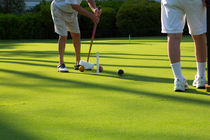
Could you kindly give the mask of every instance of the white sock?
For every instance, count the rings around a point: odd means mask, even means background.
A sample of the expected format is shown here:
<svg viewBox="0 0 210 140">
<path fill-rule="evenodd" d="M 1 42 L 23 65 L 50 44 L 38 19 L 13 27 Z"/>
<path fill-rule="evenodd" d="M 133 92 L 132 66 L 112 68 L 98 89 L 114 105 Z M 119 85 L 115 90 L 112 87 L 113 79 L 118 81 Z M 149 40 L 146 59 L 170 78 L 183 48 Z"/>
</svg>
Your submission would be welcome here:
<svg viewBox="0 0 210 140">
<path fill-rule="evenodd" d="M 175 79 L 183 79 L 184 77 L 183 78 L 181 70 L 181 66 L 180 62 L 175 63 L 171 64 L 172 69 Z"/>
<path fill-rule="evenodd" d="M 206 62 L 197 62 L 197 76 L 200 77 L 205 77 L 205 76 Z"/>
</svg>

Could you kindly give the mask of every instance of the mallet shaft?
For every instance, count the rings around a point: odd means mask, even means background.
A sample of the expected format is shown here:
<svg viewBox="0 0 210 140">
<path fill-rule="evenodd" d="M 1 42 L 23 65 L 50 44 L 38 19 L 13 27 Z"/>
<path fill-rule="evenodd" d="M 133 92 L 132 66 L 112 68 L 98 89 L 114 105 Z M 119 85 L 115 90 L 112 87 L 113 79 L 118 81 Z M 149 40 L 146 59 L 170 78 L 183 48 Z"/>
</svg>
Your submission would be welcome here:
<svg viewBox="0 0 210 140">
<path fill-rule="evenodd" d="M 94 39 L 97 26 L 97 24 L 94 25 L 94 26 L 92 35 L 91 40 L 89 51 L 88 55 L 87 62 L 89 62 L 90 53 L 92 48 L 93 42 Z"/>
</svg>

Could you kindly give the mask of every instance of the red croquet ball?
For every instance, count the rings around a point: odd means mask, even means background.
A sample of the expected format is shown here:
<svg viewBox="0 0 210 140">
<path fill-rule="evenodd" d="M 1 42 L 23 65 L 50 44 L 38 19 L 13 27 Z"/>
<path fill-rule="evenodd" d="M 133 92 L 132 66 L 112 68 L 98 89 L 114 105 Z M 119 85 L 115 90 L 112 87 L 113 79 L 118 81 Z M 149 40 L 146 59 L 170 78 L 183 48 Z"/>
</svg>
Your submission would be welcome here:
<svg viewBox="0 0 210 140">
<path fill-rule="evenodd" d="M 99 72 L 102 72 L 103 71 L 103 67 L 101 66 L 99 66 Z"/>
</svg>

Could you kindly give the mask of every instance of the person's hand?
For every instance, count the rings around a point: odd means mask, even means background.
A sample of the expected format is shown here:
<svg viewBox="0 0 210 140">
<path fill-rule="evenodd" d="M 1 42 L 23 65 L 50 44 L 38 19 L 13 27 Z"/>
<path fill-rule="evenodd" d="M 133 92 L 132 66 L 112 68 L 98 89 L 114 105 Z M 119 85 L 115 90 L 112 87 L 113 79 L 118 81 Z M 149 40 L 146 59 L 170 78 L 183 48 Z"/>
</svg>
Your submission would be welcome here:
<svg viewBox="0 0 210 140">
<path fill-rule="evenodd" d="M 98 24 L 100 19 L 99 18 L 99 17 L 93 14 L 92 19 L 92 21 L 96 24 Z"/>
<path fill-rule="evenodd" d="M 102 11 L 102 10 L 98 8 L 97 7 L 94 11 L 95 16 L 99 17 L 101 15 Z"/>
</svg>

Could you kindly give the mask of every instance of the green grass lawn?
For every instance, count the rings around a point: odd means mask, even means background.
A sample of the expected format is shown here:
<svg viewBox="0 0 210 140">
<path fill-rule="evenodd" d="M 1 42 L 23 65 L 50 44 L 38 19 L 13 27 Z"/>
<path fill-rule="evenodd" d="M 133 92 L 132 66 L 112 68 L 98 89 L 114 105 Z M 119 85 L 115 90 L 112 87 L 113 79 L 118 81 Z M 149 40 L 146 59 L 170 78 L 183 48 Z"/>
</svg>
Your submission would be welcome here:
<svg viewBox="0 0 210 140">
<path fill-rule="evenodd" d="M 131 45 L 126 38 L 96 39 L 92 51 L 90 61 L 96 63 L 96 52 L 100 52 L 100 64 L 105 70 L 101 73 L 96 73 L 96 69 L 89 71 L 81 72 L 73 70 L 73 66 L 75 62 L 74 50 L 70 40 L 67 45 L 65 59 L 66 65 L 70 71 L 69 73 L 57 73 L 57 67 L 58 61 L 57 40 L 0 41 L 0 139 L 3 140 L 210 140 L 210 94 L 203 89 L 197 89 L 191 86 L 196 72 L 193 43 L 191 37 L 184 37 L 183 41 L 181 45 L 182 51 L 182 68 L 184 76 L 187 78 L 190 88 L 187 92 L 183 93 L 173 91 L 173 76 L 168 59 L 166 37 L 143 37 L 139 38 L 132 38 Z M 86 60 L 90 41 L 83 39 L 81 56 L 83 60 Z M 118 69 L 123 69 L 125 73 L 121 78 L 117 74 Z"/>
</svg>

